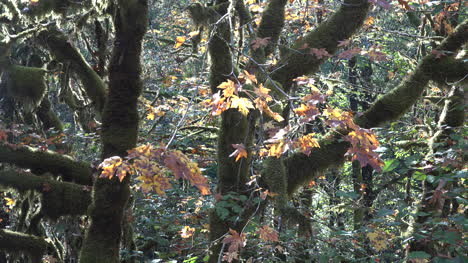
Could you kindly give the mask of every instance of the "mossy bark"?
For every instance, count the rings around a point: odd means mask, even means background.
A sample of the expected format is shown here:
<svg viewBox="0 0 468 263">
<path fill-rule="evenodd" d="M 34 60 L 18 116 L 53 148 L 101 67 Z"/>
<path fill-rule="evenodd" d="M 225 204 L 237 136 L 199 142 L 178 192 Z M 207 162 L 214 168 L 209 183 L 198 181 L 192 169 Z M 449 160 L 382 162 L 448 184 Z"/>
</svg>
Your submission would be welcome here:
<svg viewBox="0 0 468 263">
<path fill-rule="evenodd" d="M 81 215 L 86 214 L 89 203 L 90 205 L 91 199 L 90 190 L 85 187 L 71 183 L 57 181 L 51 178 L 36 176 L 30 173 L 18 172 L 11 170 L 0 171 L 0 185 L 13 188 L 21 192 L 29 190 L 34 190 L 42 195 L 41 206 L 43 214 L 47 217 L 55 220 L 64 215 Z"/>
<path fill-rule="evenodd" d="M 48 244 L 44 239 L 37 237 L 25 234 L 2 229 L 0 229 L 0 249 L 10 252 L 14 252 L 21 251 L 29 255 L 32 263 L 42 263 L 42 256 L 46 251 Z"/>
<path fill-rule="evenodd" d="M 97 113 L 100 114 L 103 110 L 106 94 L 106 88 L 105 84 L 101 78 L 86 61 L 77 48 L 73 46 L 65 34 L 56 28 L 51 28 L 40 33 L 38 37 L 42 40 L 41 42 L 51 53 L 58 61 L 65 64 L 70 63 L 70 70 L 78 76 L 83 84 L 86 93 L 93 103 Z"/>
<path fill-rule="evenodd" d="M 120 0 L 114 14 L 115 36 L 115 43 L 109 71 L 109 94 L 102 115 L 102 136 L 103 148 L 102 157 L 107 158 L 113 156 L 125 156 L 128 150 L 136 146 L 138 130 L 138 123 L 137 100 L 142 90 L 140 53 L 142 49 L 142 40 L 147 28 L 148 20 L 148 1 L 132 0 L 125 1 Z M 122 230 L 123 213 L 130 195 L 128 175 L 121 183 L 115 176 L 112 180 L 105 178 L 96 179 L 93 189 L 93 200 L 90 210 L 91 222 L 87 231 L 80 257 L 80 263 L 95 263 L 119 262 L 119 248 Z"/>
<path fill-rule="evenodd" d="M 79 184 L 88 185 L 92 185 L 92 171 L 91 167 L 88 163 L 75 161 L 69 156 L 50 151 L 41 151 L 28 146 L 12 147 L 4 144 L 0 144 L 0 162 L 13 164 L 19 167 L 31 169 L 32 172 L 38 174 L 49 172 L 57 176 L 61 176 L 66 181 L 72 181 Z"/>
</svg>

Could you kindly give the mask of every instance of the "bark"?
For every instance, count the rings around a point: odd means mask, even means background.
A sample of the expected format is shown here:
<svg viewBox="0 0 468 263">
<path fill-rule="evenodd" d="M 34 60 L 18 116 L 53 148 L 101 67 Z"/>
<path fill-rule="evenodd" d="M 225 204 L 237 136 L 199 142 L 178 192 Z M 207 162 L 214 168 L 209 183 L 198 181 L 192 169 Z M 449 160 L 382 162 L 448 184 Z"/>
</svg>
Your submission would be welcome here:
<svg viewBox="0 0 468 263">
<path fill-rule="evenodd" d="M 90 189 L 76 184 L 64 182 L 60 182 L 50 178 L 36 176 L 30 173 L 13 171 L 14 170 L 4 170 L 0 172 L 0 185 L 7 187 L 13 188 L 21 192 L 32 190 L 42 194 L 41 208 L 44 215 L 49 218 L 55 220 L 61 216 L 70 215 L 82 215 L 86 214 L 88 206 L 91 202 Z"/>
<path fill-rule="evenodd" d="M 64 155 L 50 151 L 42 151 L 26 146 L 9 146 L 4 144 L 0 146 L 0 162 L 13 164 L 19 167 L 31 169 L 32 172 L 38 174 L 49 172 L 57 176 L 61 176 L 66 181 L 72 181 L 79 184 L 88 185 L 92 185 L 92 171 L 91 167 L 88 163 L 75 161 L 70 156 Z"/>
<path fill-rule="evenodd" d="M 49 99 L 46 96 L 42 101 L 38 108 L 36 113 L 43 126 L 43 129 L 46 130 L 53 128 L 57 130 L 58 131 L 63 131 L 63 125 L 62 123 L 55 112 L 53 111 L 52 106 Z"/>
<path fill-rule="evenodd" d="M 408 110 L 421 96 L 425 88 L 433 73 L 433 65 L 439 62 L 435 55 L 432 54 L 425 57 L 419 64 L 412 74 L 399 85 L 391 91 L 379 99 L 363 114 L 355 119 L 356 123 L 365 128 L 377 127 L 382 125 L 387 122 L 396 120 Z M 346 142 L 340 141 L 342 134 L 332 132 L 324 139 L 319 142 L 321 147 L 315 150 L 308 156 L 301 153 L 297 153 L 285 159 L 285 164 L 287 168 L 288 184 L 288 193 L 291 194 L 299 187 L 312 180 L 317 173 L 344 161 L 344 155 L 349 146 Z M 454 33 L 446 38 L 436 50 L 444 51 L 454 54 L 468 41 L 468 21 L 465 21 L 456 28 Z"/>
<path fill-rule="evenodd" d="M 0 229 L 0 248 L 9 252 L 14 252 L 21 251 L 27 254 L 29 254 L 30 258 L 33 263 L 42 263 L 42 256 L 46 251 L 48 244 L 44 239 L 37 237 L 33 236 L 2 229 Z"/>
<path fill-rule="evenodd" d="M 142 90 L 140 53 L 142 49 L 142 40 L 147 28 L 148 20 L 148 2 L 139 0 L 120 0 L 117 5 L 114 21 L 116 31 L 115 36 L 115 42 L 109 70 L 109 94 L 103 111 L 102 124 L 102 136 L 103 148 L 102 157 L 106 158 L 117 155 L 125 156 L 128 150 L 136 146 L 138 130 L 138 123 L 137 100 Z M 123 213 L 130 195 L 129 182 L 129 175 L 121 183 L 115 176 L 112 180 L 105 178 L 96 179 L 93 190 L 93 200 L 90 210 L 91 221 L 85 237 L 83 247 L 81 251 L 80 262 L 86 263 L 97 262 L 95 263 L 119 262 L 119 247 L 121 238 Z"/>
</svg>

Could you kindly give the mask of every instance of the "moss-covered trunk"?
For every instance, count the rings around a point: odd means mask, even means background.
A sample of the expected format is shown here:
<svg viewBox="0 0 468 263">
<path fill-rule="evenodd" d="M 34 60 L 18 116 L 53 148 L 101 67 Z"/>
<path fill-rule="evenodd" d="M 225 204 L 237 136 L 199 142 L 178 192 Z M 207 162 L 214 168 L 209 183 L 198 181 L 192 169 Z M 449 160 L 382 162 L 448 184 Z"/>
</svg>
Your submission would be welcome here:
<svg viewBox="0 0 468 263">
<path fill-rule="evenodd" d="M 114 23 L 116 31 L 114 47 L 109 72 L 109 92 L 102 115 L 102 134 L 103 150 L 102 157 L 107 158 L 113 156 L 125 156 L 128 150 L 135 147 L 137 141 L 138 125 L 137 100 L 142 90 L 142 82 L 140 78 L 141 69 L 140 56 L 142 48 L 142 40 L 147 28 L 148 18 L 148 2 L 139 0 L 118 1 L 114 17 Z M 80 262 L 85 263 L 97 262 L 95 263 L 119 262 L 119 250 L 122 228 L 123 213 L 129 197 L 129 177 L 120 182 L 115 177 L 111 180 L 100 178 L 96 180 L 93 190 L 93 202 L 90 208 L 91 223 L 87 231 L 80 257 Z"/>
</svg>

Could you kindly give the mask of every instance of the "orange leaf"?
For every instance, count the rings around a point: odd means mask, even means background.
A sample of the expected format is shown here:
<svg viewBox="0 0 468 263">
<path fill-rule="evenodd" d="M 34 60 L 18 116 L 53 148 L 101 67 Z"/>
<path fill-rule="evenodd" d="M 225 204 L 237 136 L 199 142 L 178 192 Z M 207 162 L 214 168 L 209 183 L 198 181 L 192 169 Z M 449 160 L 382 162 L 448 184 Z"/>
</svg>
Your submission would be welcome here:
<svg viewBox="0 0 468 263">
<path fill-rule="evenodd" d="M 186 39 L 187 38 L 183 36 L 179 36 L 175 38 L 177 39 L 175 40 L 176 42 L 174 46 L 175 49 L 176 47 L 176 49 L 183 45 L 185 43 Z"/>
</svg>

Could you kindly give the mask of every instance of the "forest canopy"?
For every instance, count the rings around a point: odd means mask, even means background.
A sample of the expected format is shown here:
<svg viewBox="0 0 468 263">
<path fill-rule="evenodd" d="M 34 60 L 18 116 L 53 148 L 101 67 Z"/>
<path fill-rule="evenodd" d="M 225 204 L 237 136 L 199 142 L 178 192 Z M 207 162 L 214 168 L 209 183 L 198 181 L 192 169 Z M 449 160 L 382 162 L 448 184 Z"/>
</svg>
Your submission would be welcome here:
<svg viewBox="0 0 468 263">
<path fill-rule="evenodd" d="M 467 262 L 467 167 L 466 90 L 468 86 L 468 5 L 466 1 L 398 0 L 177 0 L 104 0 L 0 0 L 0 262 L 79 262 L 83 263 L 198 262 Z"/>
</svg>

